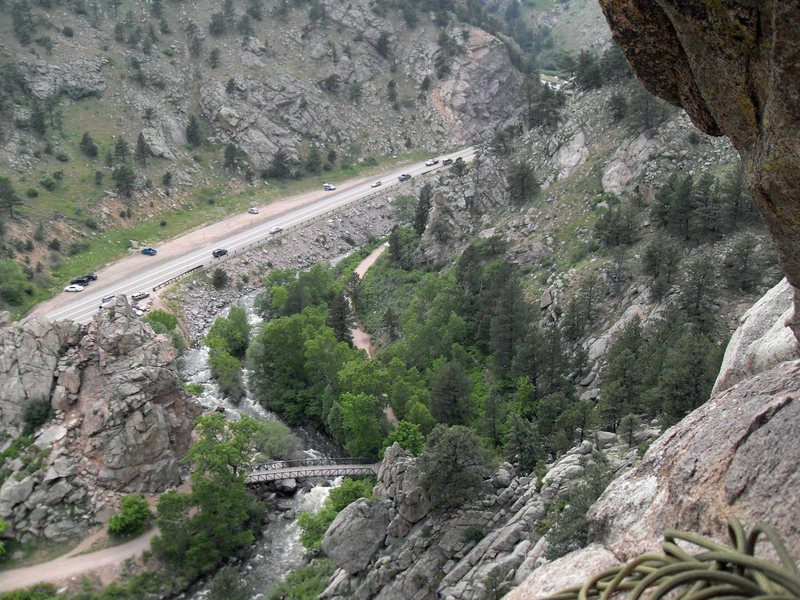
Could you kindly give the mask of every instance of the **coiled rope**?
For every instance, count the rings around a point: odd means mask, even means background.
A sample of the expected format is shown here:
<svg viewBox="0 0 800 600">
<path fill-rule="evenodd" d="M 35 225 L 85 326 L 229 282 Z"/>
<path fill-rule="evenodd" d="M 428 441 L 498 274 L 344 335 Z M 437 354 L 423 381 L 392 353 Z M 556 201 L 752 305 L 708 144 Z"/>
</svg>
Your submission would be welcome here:
<svg viewBox="0 0 800 600">
<path fill-rule="evenodd" d="M 617 598 L 657 600 L 668 595 L 669 599 L 692 600 L 756 598 L 760 600 L 783 600 L 800 599 L 800 572 L 776 532 L 768 526 L 758 525 L 747 535 L 739 521 L 732 517 L 728 522 L 728 531 L 733 547 L 727 547 L 707 538 L 695 534 L 669 529 L 664 534 L 663 554 L 653 553 L 644 554 L 623 565 L 602 572 L 583 585 L 567 588 L 549 597 L 549 600 L 606 600 L 618 594 Z M 772 546 L 780 561 L 780 565 L 755 557 L 755 547 L 762 534 Z M 703 549 L 696 554 L 690 554 L 677 545 L 677 541 L 687 542 Z"/>
</svg>

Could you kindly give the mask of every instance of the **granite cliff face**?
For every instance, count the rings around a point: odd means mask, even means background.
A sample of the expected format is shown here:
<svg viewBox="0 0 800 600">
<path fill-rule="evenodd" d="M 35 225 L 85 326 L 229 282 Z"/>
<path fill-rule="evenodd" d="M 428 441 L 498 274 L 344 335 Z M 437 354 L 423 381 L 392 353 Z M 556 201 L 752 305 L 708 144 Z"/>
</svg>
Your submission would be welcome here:
<svg viewBox="0 0 800 600">
<path fill-rule="evenodd" d="M 57 416 L 34 435 L 33 443 L 3 465 L 5 478 L 0 487 L 0 516 L 10 522 L 10 533 L 19 539 L 41 534 L 55 540 L 83 533 L 98 511 L 109 505 L 115 492 L 155 492 L 180 483 L 179 460 L 188 448 L 197 406 L 182 389 L 175 362 L 176 352 L 167 336 L 156 336 L 147 324 L 133 314 L 124 297 L 118 297 L 116 305 L 99 313 L 92 322 L 83 327 L 69 322 L 50 323 L 38 318 L 0 330 L 3 410 L 5 449 L 22 428 L 22 412 L 29 401 L 49 401 Z"/>
<path fill-rule="evenodd" d="M 686 529 L 727 543 L 726 518 L 736 515 L 748 529 L 759 523 L 770 524 L 780 533 L 792 557 L 800 557 L 800 529 L 795 518 L 799 512 L 797 462 L 800 458 L 794 439 L 800 401 L 800 351 L 783 322 L 791 300 L 785 280 L 770 291 L 749 311 L 732 339 L 711 399 L 667 431 L 652 445 L 639 464 L 613 481 L 589 511 L 591 545 L 537 569 L 507 597 L 513 600 L 540 598 L 568 586 L 581 583 L 604 568 L 660 547 L 662 532 L 668 528 Z"/>
<path fill-rule="evenodd" d="M 676 105 L 682 106 L 699 128 L 710 134 L 728 136 L 747 164 L 749 187 L 774 241 L 784 272 L 794 288 L 795 311 L 790 323 L 795 335 L 800 340 L 800 186 L 797 176 L 800 162 L 800 8 L 796 2 L 772 0 L 756 3 L 734 0 L 713 3 L 700 1 L 654 0 L 643 2 L 632 0 L 600 0 L 613 34 L 637 74 L 650 91 Z"/>
</svg>

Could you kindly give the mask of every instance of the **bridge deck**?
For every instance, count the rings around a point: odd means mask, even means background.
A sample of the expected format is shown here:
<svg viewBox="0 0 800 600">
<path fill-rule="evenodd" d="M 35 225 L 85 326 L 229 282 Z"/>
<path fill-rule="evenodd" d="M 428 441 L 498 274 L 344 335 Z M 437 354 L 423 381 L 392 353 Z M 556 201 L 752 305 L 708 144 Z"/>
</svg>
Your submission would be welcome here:
<svg viewBox="0 0 800 600">
<path fill-rule="evenodd" d="M 293 479 L 319 477 L 331 477 L 355 475 L 377 475 L 380 464 L 349 463 L 330 465 L 321 464 L 309 465 L 297 465 L 275 468 L 266 465 L 260 470 L 254 470 L 247 475 L 245 482 L 248 487 L 271 481 L 286 479 Z"/>
</svg>

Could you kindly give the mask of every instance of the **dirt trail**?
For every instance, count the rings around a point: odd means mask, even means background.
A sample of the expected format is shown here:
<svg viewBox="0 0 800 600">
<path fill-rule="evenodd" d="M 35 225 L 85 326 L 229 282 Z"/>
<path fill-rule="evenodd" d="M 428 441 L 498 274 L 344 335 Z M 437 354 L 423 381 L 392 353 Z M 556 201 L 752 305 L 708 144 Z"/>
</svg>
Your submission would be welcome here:
<svg viewBox="0 0 800 600">
<path fill-rule="evenodd" d="M 109 584 L 120 575 L 124 563 L 127 559 L 136 557 L 149 548 L 151 538 L 157 533 L 157 529 L 153 528 L 138 537 L 123 544 L 79 556 L 72 556 L 73 552 L 48 562 L 22 568 L 0 572 L 0 593 L 23 588 L 42 582 L 57 584 L 64 584 L 77 581 L 84 576 L 96 578 L 103 584 Z"/>
<path fill-rule="evenodd" d="M 363 328 L 361 324 L 357 322 L 355 327 L 351 329 L 353 344 L 356 348 L 365 350 L 369 358 L 372 358 L 374 350 L 372 345 L 371 336 Z M 388 243 L 385 243 L 374 250 L 355 268 L 355 272 L 361 280 L 368 270 L 388 247 Z"/>
</svg>

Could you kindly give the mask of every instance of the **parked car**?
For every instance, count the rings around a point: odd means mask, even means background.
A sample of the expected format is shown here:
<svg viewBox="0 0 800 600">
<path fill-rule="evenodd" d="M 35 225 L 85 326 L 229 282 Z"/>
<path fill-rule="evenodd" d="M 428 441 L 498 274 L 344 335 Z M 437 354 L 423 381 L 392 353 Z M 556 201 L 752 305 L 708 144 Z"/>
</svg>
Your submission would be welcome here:
<svg viewBox="0 0 800 600">
<path fill-rule="evenodd" d="M 447 158 L 442 161 L 442 165 L 445 166 L 449 165 L 453 163 L 453 159 L 451 158 Z"/>
<path fill-rule="evenodd" d="M 411 179 L 412 176 L 411 175 L 407 173 L 402 173 L 398 178 L 400 182 L 403 182 L 408 180 Z"/>
<path fill-rule="evenodd" d="M 276 234 L 281 232 L 283 228 L 280 226 L 276 226 L 272 228 L 268 231 L 272 234 Z"/>
<path fill-rule="evenodd" d="M 70 284 L 76 284 L 81 286 L 85 286 L 89 284 L 92 280 L 87 276 L 80 276 L 74 278 L 70 280 Z"/>
<path fill-rule="evenodd" d="M 435 165 L 440 161 L 437 159 L 430 158 L 432 159 L 428 159 L 425 163 L 426 166 L 433 166 Z"/>
<path fill-rule="evenodd" d="M 323 186 L 324 190 L 329 191 L 331 191 L 336 190 L 336 186 L 334 184 L 328 183 L 324 183 Z"/>
<path fill-rule="evenodd" d="M 374 188 L 378 187 L 382 185 L 382 181 L 379 180 L 374 182 L 371 185 L 372 188 Z"/>
<path fill-rule="evenodd" d="M 84 288 L 82 285 L 72 284 L 67 286 L 64 289 L 65 292 L 80 292 L 84 290 Z"/>
<path fill-rule="evenodd" d="M 212 251 L 212 255 L 214 258 L 218 258 L 227 255 L 228 252 L 227 249 L 216 249 Z"/>
<path fill-rule="evenodd" d="M 259 214 L 259 209 L 255 207 L 252 207 L 248 209 L 248 213 L 251 214 Z"/>
<path fill-rule="evenodd" d="M 84 277 L 92 281 L 96 281 L 97 280 L 97 276 L 96 274 L 92 272 L 85 275 Z"/>
<path fill-rule="evenodd" d="M 149 297 L 149 293 L 145 292 L 146 291 L 142 291 L 131 295 L 131 300 L 136 301 L 138 301 L 146 298 Z"/>
<path fill-rule="evenodd" d="M 141 253 L 145 255 L 151 256 L 155 256 L 157 254 L 157 250 L 151 247 L 146 247 L 141 250 Z"/>
</svg>

